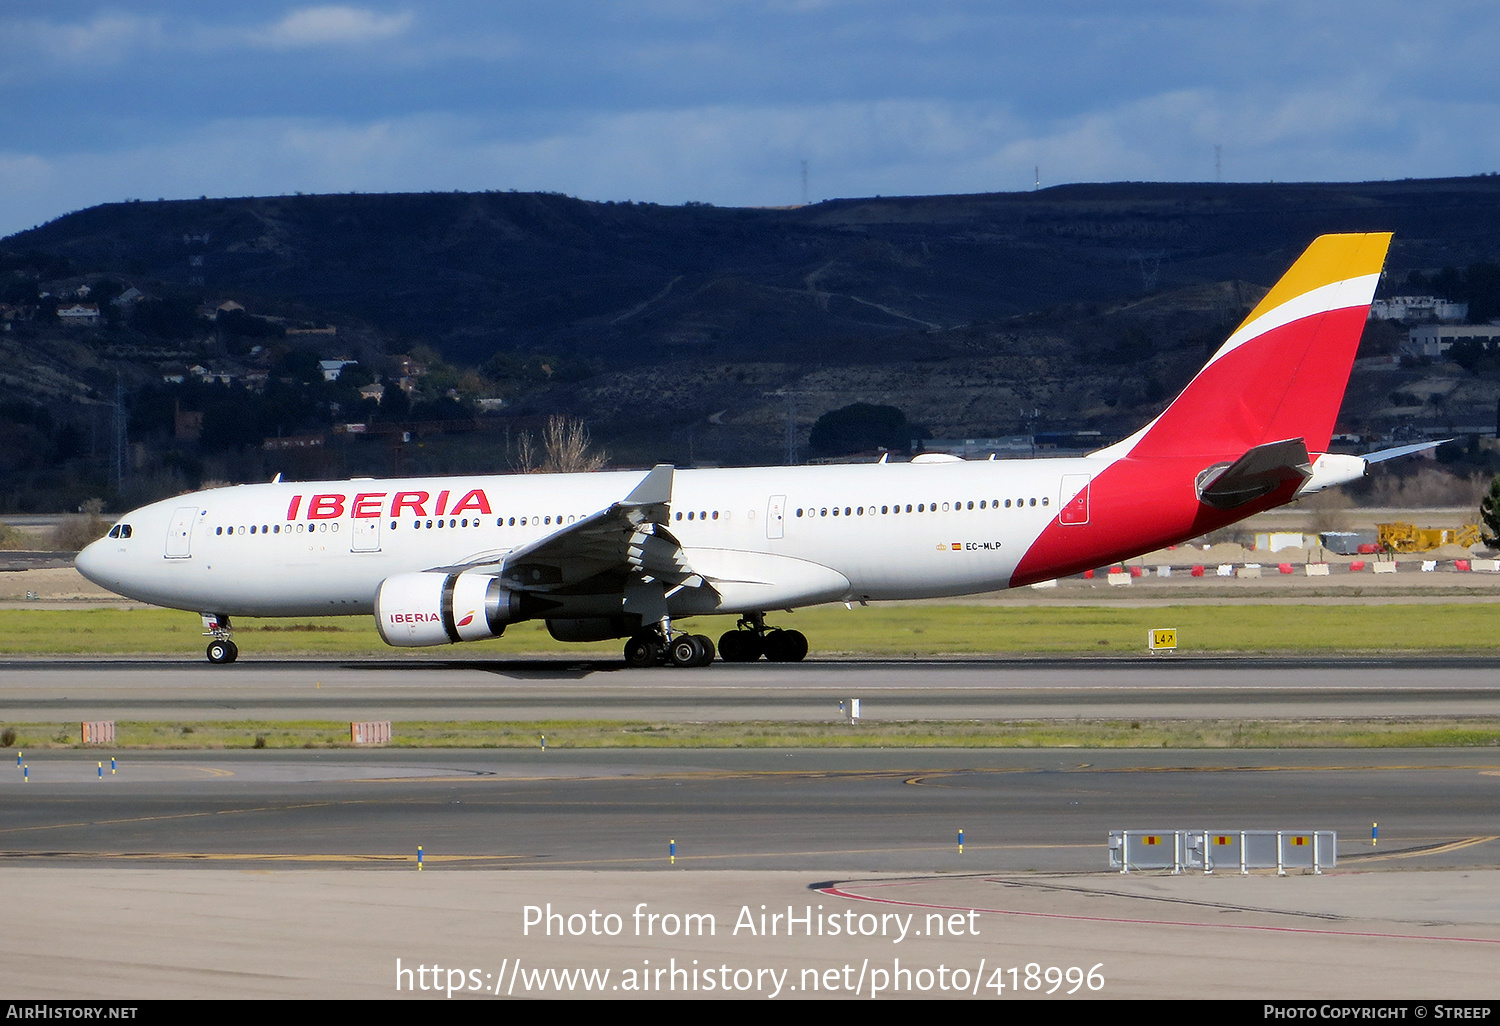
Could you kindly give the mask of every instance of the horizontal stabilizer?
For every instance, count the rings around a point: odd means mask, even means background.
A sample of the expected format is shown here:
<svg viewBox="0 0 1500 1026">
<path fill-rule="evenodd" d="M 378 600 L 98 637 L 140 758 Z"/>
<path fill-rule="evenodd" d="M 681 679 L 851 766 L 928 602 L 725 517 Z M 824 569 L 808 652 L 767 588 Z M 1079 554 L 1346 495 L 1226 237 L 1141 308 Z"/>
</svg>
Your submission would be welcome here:
<svg viewBox="0 0 1500 1026">
<path fill-rule="evenodd" d="M 1303 439 L 1295 438 L 1256 446 L 1230 464 L 1218 464 L 1208 468 L 1198 478 L 1198 493 L 1201 501 L 1218 509 L 1232 509 L 1260 498 L 1291 482 L 1299 483 L 1312 475 L 1310 457 Z"/>
<path fill-rule="evenodd" d="M 1366 464 L 1373 464 L 1432 449 L 1452 440 L 1452 438 L 1418 443 L 1382 450 L 1368 454 L 1362 457 Z"/>
</svg>

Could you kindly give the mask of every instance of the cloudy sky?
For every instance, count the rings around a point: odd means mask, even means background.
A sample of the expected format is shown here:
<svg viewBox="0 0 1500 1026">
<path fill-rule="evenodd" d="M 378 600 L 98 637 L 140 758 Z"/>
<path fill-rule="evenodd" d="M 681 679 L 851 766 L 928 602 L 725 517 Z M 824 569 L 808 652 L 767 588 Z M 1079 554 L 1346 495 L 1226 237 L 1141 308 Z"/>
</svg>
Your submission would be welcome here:
<svg viewBox="0 0 1500 1026">
<path fill-rule="evenodd" d="M 1465 175 L 1500 169 L 1500 20 L 1491 1 L 1317 3 L 1304 0 L 1029 0 L 592 0 L 434 0 L 327 5 L 268 2 L 0 0 L 0 236 L 104 201 L 314 192 L 514 189 L 556 191 L 589 198 L 774 206 L 801 202 L 804 160 L 810 198 L 1019 190 L 1074 181 L 1214 180 L 1219 146 L 1223 181 L 1338 180 Z"/>
</svg>

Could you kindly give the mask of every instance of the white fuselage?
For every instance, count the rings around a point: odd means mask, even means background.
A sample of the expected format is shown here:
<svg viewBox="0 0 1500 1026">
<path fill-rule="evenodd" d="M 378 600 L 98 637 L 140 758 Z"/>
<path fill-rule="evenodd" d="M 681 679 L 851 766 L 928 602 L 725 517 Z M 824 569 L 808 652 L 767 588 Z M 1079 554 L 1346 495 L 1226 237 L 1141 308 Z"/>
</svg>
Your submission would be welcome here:
<svg viewBox="0 0 1500 1026">
<path fill-rule="evenodd" d="M 130 536 L 101 539 L 79 555 L 78 567 L 90 579 L 123 595 L 164 606 L 201 612 L 274 616 L 370 613 L 381 582 L 397 574 L 476 563 L 539 540 L 620 500 L 644 475 L 639 471 L 567 475 L 538 475 L 244 485 L 193 493 L 143 507 L 120 519 Z M 669 600 L 674 615 L 775 609 L 820 602 L 935 597 L 1006 588 L 1021 556 L 1083 483 L 1112 461 L 1086 458 L 677 471 L 667 525 L 692 567 L 715 585 L 712 591 L 683 591 Z M 619 612 L 618 595 L 578 595 L 554 615 L 591 616 Z"/>
</svg>

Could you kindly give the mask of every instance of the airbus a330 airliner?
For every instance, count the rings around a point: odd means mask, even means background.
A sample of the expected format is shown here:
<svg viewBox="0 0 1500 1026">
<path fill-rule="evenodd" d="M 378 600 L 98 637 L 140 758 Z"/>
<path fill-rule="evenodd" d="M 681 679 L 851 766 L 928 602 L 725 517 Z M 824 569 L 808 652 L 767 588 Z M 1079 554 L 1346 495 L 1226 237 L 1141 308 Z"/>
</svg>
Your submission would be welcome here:
<svg viewBox="0 0 1500 1026">
<path fill-rule="evenodd" d="M 713 641 L 673 626 L 693 614 L 739 614 L 739 627 L 721 636 L 716 650 L 727 661 L 802 660 L 808 641 L 798 632 L 767 627 L 766 612 L 822 603 L 958 596 L 1049 580 L 1181 542 L 1316 491 L 1356 479 L 1374 462 L 1426 446 L 1411 446 L 1363 457 L 1328 453 L 1330 438 L 1390 239 L 1385 233 L 1320 236 L 1158 418 L 1123 441 L 1081 458 L 971 461 L 937 455 L 881 464 L 628 472 L 241 485 L 180 496 L 133 510 L 76 557 L 85 577 L 123 596 L 203 615 L 211 663 L 235 661 L 230 617 L 373 613 L 382 638 L 392 646 L 429 646 L 497 637 L 508 624 L 541 618 L 562 642 L 624 638 L 628 665 L 706 665 L 716 657 Z"/>
</svg>

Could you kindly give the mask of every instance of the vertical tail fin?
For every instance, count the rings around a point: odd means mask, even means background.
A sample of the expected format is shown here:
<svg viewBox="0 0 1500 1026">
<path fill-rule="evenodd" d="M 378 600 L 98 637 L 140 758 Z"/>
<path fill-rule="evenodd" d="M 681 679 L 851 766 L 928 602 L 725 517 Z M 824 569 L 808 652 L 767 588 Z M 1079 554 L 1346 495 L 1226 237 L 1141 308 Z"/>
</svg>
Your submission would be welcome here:
<svg viewBox="0 0 1500 1026">
<path fill-rule="evenodd" d="M 1325 235 L 1316 239 L 1165 411 L 1146 428 L 1096 455 L 1137 457 L 1238 454 L 1268 442 L 1301 437 L 1311 453 L 1326 451 L 1391 237 L 1390 233 Z"/>
</svg>

